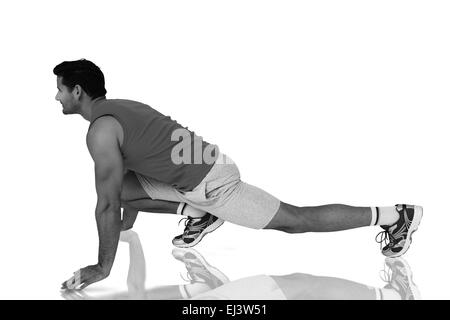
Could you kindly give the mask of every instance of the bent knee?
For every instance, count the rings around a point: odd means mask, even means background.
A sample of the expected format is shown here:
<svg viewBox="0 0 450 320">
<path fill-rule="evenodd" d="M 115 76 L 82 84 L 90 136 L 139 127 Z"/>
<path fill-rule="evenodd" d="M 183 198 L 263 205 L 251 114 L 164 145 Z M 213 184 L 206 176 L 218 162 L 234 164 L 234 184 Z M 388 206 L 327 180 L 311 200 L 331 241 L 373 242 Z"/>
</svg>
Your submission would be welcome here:
<svg viewBox="0 0 450 320">
<path fill-rule="evenodd" d="M 281 202 L 280 206 L 276 214 L 264 229 L 271 229 L 280 231 L 288 233 L 304 233 L 309 231 L 310 229 L 307 222 L 301 214 L 295 210 L 294 211 L 294 207 L 288 204 Z"/>
<path fill-rule="evenodd" d="M 121 202 L 127 202 L 139 199 L 145 199 L 150 198 L 146 191 L 143 188 L 141 184 L 138 180 L 135 173 L 132 171 L 128 171 L 123 178 L 121 194 Z"/>
</svg>

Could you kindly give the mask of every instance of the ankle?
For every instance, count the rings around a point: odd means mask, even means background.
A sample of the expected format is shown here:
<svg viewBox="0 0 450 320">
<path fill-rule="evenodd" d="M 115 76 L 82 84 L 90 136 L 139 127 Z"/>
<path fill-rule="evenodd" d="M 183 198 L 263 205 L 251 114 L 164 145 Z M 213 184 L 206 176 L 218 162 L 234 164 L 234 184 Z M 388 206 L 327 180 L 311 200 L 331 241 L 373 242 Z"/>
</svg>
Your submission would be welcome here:
<svg viewBox="0 0 450 320">
<path fill-rule="evenodd" d="M 395 206 L 392 206 L 388 207 L 378 207 L 379 211 L 379 219 L 378 224 L 381 225 L 385 225 L 390 226 L 394 224 L 398 221 L 399 217 L 399 213 L 397 211 Z"/>
<path fill-rule="evenodd" d="M 199 218 L 203 217 L 206 213 L 205 211 L 195 208 L 189 205 L 184 203 L 180 203 L 177 213 L 178 214 L 194 218 Z"/>
<path fill-rule="evenodd" d="M 395 206 L 391 206 L 389 207 L 371 207 L 372 213 L 372 218 L 371 225 L 383 225 L 390 226 L 394 224 L 398 221 L 399 217 L 399 213 L 397 211 Z"/>
</svg>

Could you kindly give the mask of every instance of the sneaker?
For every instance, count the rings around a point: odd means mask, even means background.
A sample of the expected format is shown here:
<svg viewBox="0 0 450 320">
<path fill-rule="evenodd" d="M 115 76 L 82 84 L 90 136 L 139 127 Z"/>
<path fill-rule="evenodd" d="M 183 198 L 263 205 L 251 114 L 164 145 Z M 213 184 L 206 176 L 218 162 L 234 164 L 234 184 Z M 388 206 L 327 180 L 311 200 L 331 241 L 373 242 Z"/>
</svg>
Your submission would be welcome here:
<svg viewBox="0 0 450 320">
<path fill-rule="evenodd" d="M 229 281 L 228 277 L 224 274 L 218 269 L 208 264 L 201 254 L 194 249 L 174 249 L 171 254 L 178 260 L 184 263 L 187 271 L 188 279 L 191 283 L 203 283 L 207 285 L 211 290 L 221 286 Z"/>
<path fill-rule="evenodd" d="M 412 273 L 411 269 L 406 261 L 402 258 L 385 258 L 385 264 L 388 268 L 388 272 L 384 271 L 384 277 L 382 277 L 383 281 L 388 283 L 383 289 L 392 289 L 396 291 L 400 296 L 402 300 L 420 300 L 421 298 L 420 293 L 418 288 L 415 284 L 412 279 Z"/>
<path fill-rule="evenodd" d="M 423 213 L 422 207 L 402 204 L 397 204 L 396 209 L 399 214 L 399 220 L 394 224 L 390 226 L 380 226 L 385 230 L 377 234 L 376 239 L 380 246 L 383 255 L 393 258 L 401 256 L 408 250 L 412 240 L 412 235 L 417 229 L 420 223 Z"/>
<path fill-rule="evenodd" d="M 177 247 L 184 248 L 192 247 L 199 243 L 205 235 L 215 230 L 222 225 L 224 221 L 210 214 L 206 213 L 203 217 L 197 218 L 187 217 L 179 221 L 185 220 L 185 229 L 183 233 L 172 240 L 173 245 Z"/>
</svg>

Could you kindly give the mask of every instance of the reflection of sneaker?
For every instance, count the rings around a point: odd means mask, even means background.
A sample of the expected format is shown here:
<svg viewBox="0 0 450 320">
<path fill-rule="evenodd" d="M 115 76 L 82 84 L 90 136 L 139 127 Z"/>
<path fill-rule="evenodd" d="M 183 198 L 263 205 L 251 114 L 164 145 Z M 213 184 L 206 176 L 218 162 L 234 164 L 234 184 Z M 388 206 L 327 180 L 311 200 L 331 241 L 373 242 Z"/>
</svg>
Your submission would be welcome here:
<svg viewBox="0 0 450 320">
<path fill-rule="evenodd" d="M 220 286 L 221 286 L 229 281 L 228 277 L 219 270 L 213 266 L 209 265 L 200 253 L 193 249 L 173 249 L 172 254 L 176 259 L 184 263 L 188 273 L 188 277 L 191 283 L 197 283 L 199 282 L 207 284 L 211 290 Z"/>
<path fill-rule="evenodd" d="M 390 226 L 381 226 L 384 230 L 377 235 L 376 240 L 381 245 L 386 244 L 382 249 L 382 254 L 388 257 L 398 257 L 404 254 L 408 249 L 412 241 L 412 235 L 417 229 L 420 223 L 423 213 L 423 209 L 419 206 L 408 205 L 402 204 L 404 205 L 397 204 L 396 209 L 399 214 L 399 220 L 394 224 Z"/>
<path fill-rule="evenodd" d="M 205 235 L 215 230 L 222 225 L 224 221 L 210 214 L 206 213 L 204 216 L 199 218 L 187 217 L 181 220 L 180 222 L 186 218 L 185 228 L 184 233 L 176 237 L 172 241 L 173 245 L 181 248 L 185 248 L 192 247 L 199 243 Z"/>
<path fill-rule="evenodd" d="M 388 283 L 383 289 L 394 289 L 400 296 L 402 300 L 421 300 L 419 289 L 415 284 L 412 279 L 412 272 L 408 264 L 404 259 L 400 258 L 385 258 L 385 264 L 388 268 L 388 272 L 384 271 L 385 276 L 383 280 Z"/>
</svg>

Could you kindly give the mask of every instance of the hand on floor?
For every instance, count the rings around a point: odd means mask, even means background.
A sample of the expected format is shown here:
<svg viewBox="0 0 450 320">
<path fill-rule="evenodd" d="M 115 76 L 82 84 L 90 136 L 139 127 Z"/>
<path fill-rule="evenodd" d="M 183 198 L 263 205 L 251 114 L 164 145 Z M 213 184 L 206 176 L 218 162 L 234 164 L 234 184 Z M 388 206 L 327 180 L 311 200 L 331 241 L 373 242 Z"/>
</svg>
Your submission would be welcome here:
<svg viewBox="0 0 450 320">
<path fill-rule="evenodd" d="M 97 263 L 96 265 L 91 265 L 81 269 L 75 272 L 73 277 L 63 282 L 61 289 L 67 289 L 72 290 L 77 289 L 81 290 L 93 283 L 100 281 L 106 278 L 109 274 L 102 269 Z"/>
</svg>

